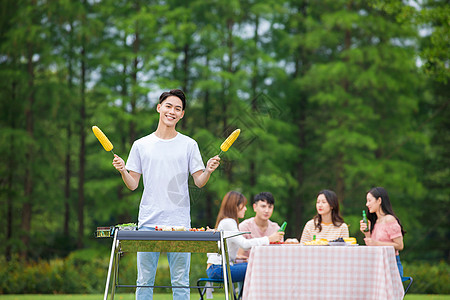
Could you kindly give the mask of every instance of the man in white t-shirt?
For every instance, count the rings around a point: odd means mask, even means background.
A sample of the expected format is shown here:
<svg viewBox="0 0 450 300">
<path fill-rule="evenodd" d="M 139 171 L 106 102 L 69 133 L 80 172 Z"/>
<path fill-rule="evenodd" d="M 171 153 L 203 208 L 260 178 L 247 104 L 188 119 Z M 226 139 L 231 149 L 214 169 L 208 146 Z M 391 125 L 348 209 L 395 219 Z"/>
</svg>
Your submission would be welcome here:
<svg viewBox="0 0 450 300">
<path fill-rule="evenodd" d="M 160 114 L 158 126 L 155 132 L 137 140 L 133 144 L 126 165 L 123 159 L 115 155 L 113 165 L 121 174 L 123 181 L 131 191 L 137 188 L 142 174 L 144 188 L 139 209 L 138 230 L 148 231 L 155 230 L 156 225 L 179 226 L 190 228 L 190 203 L 188 185 L 189 173 L 193 177 L 195 185 L 201 188 L 207 183 L 211 174 L 218 166 L 221 159 L 216 155 L 208 161 L 205 169 L 197 143 L 191 138 L 176 131 L 175 126 L 184 115 L 186 102 L 184 93 L 180 90 L 176 89 L 161 94 L 156 110 Z M 171 282 L 173 286 L 189 286 L 190 253 L 167 253 L 171 276 Z M 137 257 L 138 276 L 137 281 L 137 286 L 153 286 L 160 252 L 138 252 Z M 153 288 L 143 288 L 137 287 L 136 292 L 136 300 L 153 299 Z M 173 288 L 173 299 L 190 299 L 190 290 L 186 288 Z"/>
<path fill-rule="evenodd" d="M 271 235 L 276 232 L 280 229 L 280 226 L 276 223 L 269 220 L 272 215 L 275 201 L 273 195 L 269 192 L 261 192 L 254 197 L 253 202 L 253 209 L 256 213 L 255 217 L 250 218 L 243 221 L 239 225 L 239 230 L 245 232 L 252 232 L 249 234 L 244 234 L 244 238 L 258 238 Z M 247 250 L 239 249 L 236 260 L 240 262 L 243 261 L 247 261 L 251 250 Z"/>
</svg>

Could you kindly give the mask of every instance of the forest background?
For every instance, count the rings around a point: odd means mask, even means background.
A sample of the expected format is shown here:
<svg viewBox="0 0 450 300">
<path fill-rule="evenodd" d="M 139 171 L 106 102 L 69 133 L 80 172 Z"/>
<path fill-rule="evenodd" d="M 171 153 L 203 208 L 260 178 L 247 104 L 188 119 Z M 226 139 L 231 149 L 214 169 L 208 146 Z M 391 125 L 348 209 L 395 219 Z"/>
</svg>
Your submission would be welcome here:
<svg viewBox="0 0 450 300">
<path fill-rule="evenodd" d="M 114 144 L 114 152 L 126 159 L 133 141 L 154 131 L 158 121 L 155 105 L 161 92 L 180 87 L 187 95 L 186 115 L 176 128 L 198 142 L 204 161 L 218 153 L 220 144 L 236 127 L 242 130 L 241 136 L 229 151 L 222 155 L 221 165 L 204 188 L 199 189 L 190 183 L 192 227 L 213 226 L 222 197 L 229 190 L 240 190 L 250 199 L 259 192 L 271 191 L 276 199 L 273 221 L 288 222 L 286 237 L 299 237 L 306 222 L 315 215 L 316 194 L 323 189 L 333 189 L 339 197 L 342 213 L 352 235 L 363 243 L 359 225 L 367 191 L 373 186 L 384 186 L 388 191 L 395 211 L 407 232 L 401 259 L 407 263 L 421 261 L 434 265 L 444 262 L 444 274 L 448 281 L 450 180 L 449 37 L 449 1 L 284 0 L 244 1 L 167 0 L 37 1 L 5 0 L 0 3 L 0 256 L 5 261 L 16 259 L 27 262 L 63 258 L 76 251 L 99 247 L 94 237 L 96 227 L 137 221 L 137 213 L 142 189 L 130 193 L 112 165 L 112 154 L 105 152 L 90 130 L 93 125 L 99 126 Z"/>
</svg>

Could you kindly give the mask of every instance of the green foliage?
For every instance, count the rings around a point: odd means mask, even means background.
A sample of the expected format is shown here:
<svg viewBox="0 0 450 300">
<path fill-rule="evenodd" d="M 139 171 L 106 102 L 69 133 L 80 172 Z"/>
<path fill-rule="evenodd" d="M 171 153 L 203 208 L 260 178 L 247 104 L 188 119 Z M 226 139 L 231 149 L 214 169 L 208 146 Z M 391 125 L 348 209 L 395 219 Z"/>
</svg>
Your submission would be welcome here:
<svg viewBox="0 0 450 300">
<path fill-rule="evenodd" d="M 111 165 L 112 155 L 104 151 L 89 129 L 93 125 L 99 125 L 113 143 L 115 153 L 126 159 L 133 142 L 157 129 L 159 115 L 154 110 L 161 91 L 177 87 L 186 90 L 188 101 L 185 116 L 176 129 L 198 141 L 204 161 L 217 154 L 220 144 L 233 129 L 241 128 L 242 134 L 230 150 L 222 156 L 221 165 L 204 188 L 199 189 L 190 181 L 192 224 L 197 227 L 214 225 L 222 197 L 230 188 L 242 191 L 249 200 L 260 191 L 271 191 L 276 197 L 275 221 L 289 223 L 287 235 L 299 237 L 305 223 L 316 213 L 314 203 L 317 191 L 326 188 L 336 190 L 351 233 L 359 238 L 358 219 L 365 204 L 365 192 L 373 186 L 386 186 L 395 210 L 406 230 L 404 257 L 407 262 L 422 259 L 437 261 L 449 258 L 448 227 L 449 171 L 448 6 L 447 1 L 423 1 L 419 10 L 411 6 L 413 2 L 327 0 L 322 2 L 297 0 L 275 1 L 110 1 L 57 1 L 29 3 L 7 0 L 2 3 L 0 30 L 0 200 L 1 253 L 10 258 L 18 253 L 33 260 L 62 258 L 64 266 L 81 260 L 68 254 L 83 243 L 91 246 L 100 243 L 91 239 L 96 227 L 137 221 L 142 184 L 134 193 L 126 189 L 119 174 Z M 71 268 L 69 277 L 84 271 L 96 276 L 95 270 Z M 28 271 L 30 278 L 44 272 L 35 266 Z M 60 288 L 70 291 L 80 286 Z M 83 290 L 95 291 L 91 286 L 85 286 Z"/>
<path fill-rule="evenodd" d="M 16 257 L 7 262 L 3 256 L 0 257 L 0 262 L 4 267 L 0 275 L 0 294 L 65 294 L 100 293 L 104 292 L 109 262 L 109 253 L 105 250 L 86 249 L 73 252 L 65 259 L 57 258 L 49 260 L 39 260 L 35 262 L 25 262 Z M 125 253 L 120 260 L 119 284 L 134 285 L 137 277 L 136 268 L 136 253 Z M 206 276 L 206 254 L 192 254 L 190 276 L 191 285 L 195 285 L 198 278 Z M 170 270 L 166 255 L 162 253 L 159 260 L 155 285 L 170 286 Z M 117 292 L 134 292 L 134 288 L 120 288 Z M 169 288 L 158 288 L 154 292 L 171 292 Z"/>
<path fill-rule="evenodd" d="M 404 276 L 409 276 L 413 277 L 414 281 L 411 287 L 410 292 L 420 294 L 450 294 L 450 288 L 448 284 L 450 277 L 450 265 L 446 262 L 442 261 L 437 264 L 424 263 L 420 262 L 408 263 L 402 263 L 404 268 Z"/>
<path fill-rule="evenodd" d="M 449 55 L 448 51 L 449 37 L 449 31 L 450 27 L 449 23 L 450 7 L 445 1 L 427 1 L 429 0 L 423 2 L 423 8 L 418 13 L 417 19 L 422 28 L 426 31 L 426 33 L 422 41 L 422 49 L 421 56 L 424 62 L 423 69 L 426 73 L 437 81 L 447 84 L 449 80 L 449 72 L 448 67 Z"/>
</svg>

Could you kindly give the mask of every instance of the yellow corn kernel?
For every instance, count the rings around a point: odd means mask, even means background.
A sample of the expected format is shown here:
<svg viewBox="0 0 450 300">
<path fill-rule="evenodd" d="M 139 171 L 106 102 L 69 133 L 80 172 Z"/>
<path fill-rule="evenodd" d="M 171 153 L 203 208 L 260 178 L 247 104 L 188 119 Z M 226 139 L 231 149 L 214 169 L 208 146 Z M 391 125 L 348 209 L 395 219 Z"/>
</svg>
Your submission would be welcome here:
<svg viewBox="0 0 450 300">
<path fill-rule="evenodd" d="M 113 145 L 112 144 L 103 132 L 96 126 L 92 126 L 92 129 L 94 134 L 102 145 L 106 151 L 110 151 L 113 149 Z"/>
<path fill-rule="evenodd" d="M 239 135 L 240 133 L 240 129 L 236 129 L 233 133 L 231 133 L 228 137 L 222 144 L 220 147 L 221 150 L 225 152 L 226 152 L 235 141 Z"/>
</svg>

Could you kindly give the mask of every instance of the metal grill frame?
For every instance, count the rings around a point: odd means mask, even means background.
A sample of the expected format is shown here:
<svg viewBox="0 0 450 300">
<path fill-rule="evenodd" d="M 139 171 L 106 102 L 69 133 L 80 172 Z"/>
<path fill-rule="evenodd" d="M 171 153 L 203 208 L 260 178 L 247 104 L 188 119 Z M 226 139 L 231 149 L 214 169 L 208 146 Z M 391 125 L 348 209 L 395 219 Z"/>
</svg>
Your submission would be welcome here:
<svg viewBox="0 0 450 300">
<path fill-rule="evenodd" d="M 108 300 L 108 295 L 111 288 L 111 300 L 115 299 L 114 298 L 116 287 L 139 287 L 135 285 L 118 285 L 118 278 L 120 255 L 125 252 L 179 252 L 202 253 L 213 253 L 217 251 L 222 256 L 222 265 L 224 272 L 224 291 L 226 300 L 235 299 L 233 284 L 231 278 L 229 256 L 226 243 L 226 239 L 242 234 L 245 232 L 227 233 L 225 238 L 225 231 L 206 231 L 202 232 L 186 231 L 134 231 L 120 230 L 116 227 L 113 234 L 113 239 L 104 296 L 104 300 Z M 142 286 L 149 288 L 157 287 L 182 288 L 198 288 L 198 286 Z M 175 244 L 176 251 L 172 251 Z"/>
</svg>

